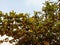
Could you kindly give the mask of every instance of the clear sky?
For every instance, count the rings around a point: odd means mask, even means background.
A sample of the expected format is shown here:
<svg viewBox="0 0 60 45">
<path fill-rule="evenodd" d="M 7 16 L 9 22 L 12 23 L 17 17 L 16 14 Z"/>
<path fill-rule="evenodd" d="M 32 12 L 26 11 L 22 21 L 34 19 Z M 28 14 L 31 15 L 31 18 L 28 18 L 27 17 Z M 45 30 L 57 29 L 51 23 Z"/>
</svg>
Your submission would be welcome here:
<svg viewBox="0 0 60 45">
<path fill-rule="evenodd" d="M 0 10 L 4 12 L 11 12 L 9 11 L 13 10 L 17 12 L 26 12 L 31 13 L 35 10 L 36 10 L 40 11 L 43 4 L 41 4 L 45 1 L 43 0 L 0 0 Z"/>
<path fill-rule="evenodd" d="M 41 11 L 41 9 L 43 5 L 42 3 L 46 2 L 44 1 L 46 0 L 0 0 L 0 10 L 4 12 L 11 12 L 9 11 L 13 10 L 19 13 L 20 12 L 24 12 L 33 13 L 34 10 L 39 11 Z M 52 0 L 52 1 L 53 1 L 54 0 Z"/>
</svg>

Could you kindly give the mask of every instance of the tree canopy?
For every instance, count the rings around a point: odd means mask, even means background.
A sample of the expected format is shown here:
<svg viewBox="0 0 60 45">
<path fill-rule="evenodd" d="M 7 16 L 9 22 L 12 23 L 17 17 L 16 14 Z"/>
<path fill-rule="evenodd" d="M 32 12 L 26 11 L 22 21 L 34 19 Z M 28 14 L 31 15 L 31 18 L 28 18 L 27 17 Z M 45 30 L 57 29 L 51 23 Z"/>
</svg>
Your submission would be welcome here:
<svg viewBox="0 0 60 45">
<path fill-rule="evenodd" d="M 13 40 L 10 40 L 10 43 L 15 42 L 13 41 L 17 42 L 16 45 L 60 45 L 60 3 L 58 5 L 58 2 L 60 2 L 60 1 L 60 0 L 59 1 L 56 3 L 48 1 L 45 2 L 43 7 L 42 10 L 43 13 L 42 13 L 38 11 L 34 11 L 34 14 L 31 18 L 28 13 L 19 13 L 17 14 L 16 12 L 12 11 L 8 13 L 6 13 L 4 14 L 1 10 L 0 13 L 0 34 L 2 37 L 5 33 L 7 36 L 10 36 L 14 38 Z"/>
</svg>

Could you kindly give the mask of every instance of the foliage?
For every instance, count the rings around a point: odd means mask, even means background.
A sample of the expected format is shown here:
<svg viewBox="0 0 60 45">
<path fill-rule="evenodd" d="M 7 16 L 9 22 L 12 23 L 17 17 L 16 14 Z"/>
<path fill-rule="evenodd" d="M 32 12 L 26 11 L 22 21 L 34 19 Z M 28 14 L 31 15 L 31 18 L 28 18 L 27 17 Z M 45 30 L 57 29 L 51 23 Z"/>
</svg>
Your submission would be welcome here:
<svg viewBox="0 0 60 45">
<path fill-rule="evenodd" d="M 40 12 L 37 12 L 35 11 L 33 16 L 31 17 L 30 18 L 29 14 L 25 13 L 27 14 L 22 13 L 16 14 L 16 12 L 12 11 L 11 13 L 10 11 L 8 15 L 8 13 L 4 14 L 3 14 L 1 10 L 0 12 L 0 34 L 2 37 L 5 33 L 7 36 L 10 36 L 14 38 L 13 40 L 10 40 L 10 42 L 15 42 L 13 41 L 17 42 L 16 45 L 60 45 L 60 12 L 59 14 L 60 10 L 58 12 L 57 10 L 59 9 L 57 4 L 56 3 L 52 3 L 48 1 L 46 2 L 45 3 L 45 7 L 42 8 L 42 9 L 44 13 L 43 14 L 42 13 L 40 17 Z M 18 41 L 15 40 L 19 39 L 18 40 Z"/>
</svg>

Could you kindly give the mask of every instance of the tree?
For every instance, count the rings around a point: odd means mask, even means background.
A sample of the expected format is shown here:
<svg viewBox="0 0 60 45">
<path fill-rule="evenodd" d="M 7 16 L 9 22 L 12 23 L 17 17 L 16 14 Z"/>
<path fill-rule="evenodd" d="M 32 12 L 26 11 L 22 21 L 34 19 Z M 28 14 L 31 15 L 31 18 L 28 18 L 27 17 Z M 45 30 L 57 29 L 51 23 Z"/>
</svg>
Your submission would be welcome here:
<svg viewBox="0 0 60 45">
<path fill-rule="evenodd" d="M 60 2 L 57 6 L 57 3 L 52 2 L 48 1 L 45 2 L 45 8 L 43 5 L 42 11 L 45 12 L 41 14 L 39 11 L 34 11 L 34 14 L 31 18 L 27 12 L 26 14 L 22 13 L 16 14 L 16 12 L 12 11 L 13 12 L 9 12 L 9 14 L 7 13 L 4 15 L 2 13 L 1 11 L 0 14 L 1 16 L 0 17 L 3 17 L 2 16 L 4 17 L 2 21 L 2 18 L 1 18 L 0 19 L 1 24 L 0 25 L 0 34 L 2 37 L 5 33 L 7 36 L 10 36 L 14 38 L 14 39 L 9 41 L 10 43 L 15 42 L 17 42 L 16 45 L 60 45 Z M 41 16 L 38 15 L 42 14 L 41 15 Z"/>
</svg>

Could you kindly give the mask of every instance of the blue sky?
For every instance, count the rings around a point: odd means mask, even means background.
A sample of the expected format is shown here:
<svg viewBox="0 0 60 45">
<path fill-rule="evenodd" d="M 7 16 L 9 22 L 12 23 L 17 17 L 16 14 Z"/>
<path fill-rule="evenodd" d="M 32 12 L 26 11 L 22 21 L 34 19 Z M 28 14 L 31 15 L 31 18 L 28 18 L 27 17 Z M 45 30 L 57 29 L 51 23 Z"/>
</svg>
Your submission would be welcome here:
<svg viewBox="0 0 60 45">
<path fill-rule="evenodd" d="M 39 11 L 41 11 L 41 9 L 43 5 L 42 3 L 46 2 L 44 1 L 46 0 L 0 0 L 0 10 L 4 12 L 11 12 L 9 11 L 13 10 L 19 13 L 20 12 L 24 12 L 25 14 L 25 12 L 29 13 L 33 13 L 34 10 Z M 52 0 L 52 1 L 53 1 L 54 0 Z"/>
</svg>

